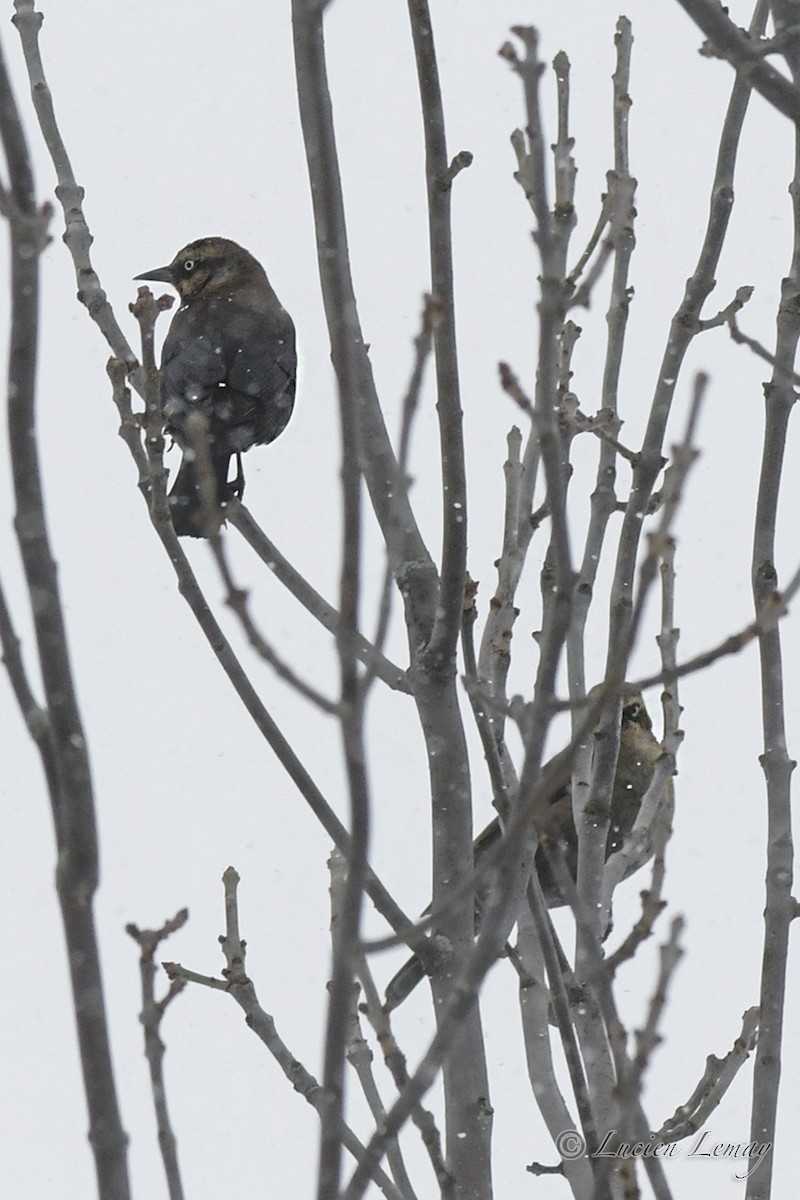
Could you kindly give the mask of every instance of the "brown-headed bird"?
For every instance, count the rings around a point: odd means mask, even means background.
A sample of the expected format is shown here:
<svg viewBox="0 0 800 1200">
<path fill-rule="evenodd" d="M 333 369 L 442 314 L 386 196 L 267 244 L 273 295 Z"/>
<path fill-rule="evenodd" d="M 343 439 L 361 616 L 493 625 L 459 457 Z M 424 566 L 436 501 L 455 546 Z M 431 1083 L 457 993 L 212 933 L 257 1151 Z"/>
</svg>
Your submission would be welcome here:
<svg viewBox="0 0 800 1200">
<path fill-rule="evenodd" d="M 641 695 L 629 689 L 623 693 L 619 751 L 610 808 L 610 821 L 606 845 L 606 858 L 621 849 L 635 822 L 644 796 L 652 780 L 656 762 L 664 750 L 652 732 L 652 723 Z M 578 841 L 573 812 L 571 788 L 568 784 L 556 791 L 550 799 L 549 815 L 553 838 L 560 848 L 567 868 L 574 881 L 577 876 Z M 388 984 L 385 995 L 385 1009 L 390 1012 L 403 1001 L 424 977 L 422 962 L 415 956 L 406 962 Z M 534 857 L 534 865 L 548 908 L 560 907 L 566 903 L 552 874 L 544 851 L 539 846 Z M 502 838 L 500 822 L 496 817 L 477 838 L 473 847 L 475 865 Z M 659 807 L 659 819 L 672 820 L 672 785 L 669 779 Z M 626 874 L 631 874 L 652 857 L 654 848 L 650 837 Z M 476 910 L 476 927 L 481 922 Z"/>
<path fill-rule="evenodd" d="M 240 455 L 253 445 L 270 443 L 283 431 L 291 415 L 295 396 L 296 362 L 294 326 L 257 259 L 236 243 L 221 237 L 202 238 L 185 246 L 169 265 L 140 274 L 135 279 L 171 284 L 179 293 L 180 305 L 171 323 L 162 351 L 161 382 L 165 428 L 183 450 L 181 465 L 168 498 L 175 532 L 180 536 L 203 536 L 201 525 L 202 510 L 192 442 L 187 431 L 187 420 L 193 412 L 206 416 L 209 448 L 218 504 L 222 506 L 233 496 L 241 497 L 245 485 Z M 236 458 L 237 474 L 229 481 L 231 458 Z"/>
</svg>

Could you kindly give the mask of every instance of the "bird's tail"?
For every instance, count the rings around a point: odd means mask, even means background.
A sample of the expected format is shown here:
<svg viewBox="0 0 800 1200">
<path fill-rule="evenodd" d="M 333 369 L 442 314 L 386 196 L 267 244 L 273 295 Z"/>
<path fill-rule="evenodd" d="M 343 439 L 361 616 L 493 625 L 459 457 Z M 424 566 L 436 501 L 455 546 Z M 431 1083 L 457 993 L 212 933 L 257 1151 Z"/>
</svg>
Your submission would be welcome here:
<svg viewBox="0 0 800 1200">
<path fill-rule="evenodd" d="M 385 996 L 384 1011 L 391 1012 L 404 1001 L 425 977 L 425 972 L 421 960 L 415 955 L 405 962 L 386 987 Z"/>
<path fill-rule="evenodd" d="M 202 525 L 203 511 L 194 459 L 185 452 L 181 464 L 168 498 L 173 525 L 178 537 L 203 537 Z M 218 504 L 228 498 L 227 479 L 230 455 L 222 457 L 212 457 Z"/>
</svg>

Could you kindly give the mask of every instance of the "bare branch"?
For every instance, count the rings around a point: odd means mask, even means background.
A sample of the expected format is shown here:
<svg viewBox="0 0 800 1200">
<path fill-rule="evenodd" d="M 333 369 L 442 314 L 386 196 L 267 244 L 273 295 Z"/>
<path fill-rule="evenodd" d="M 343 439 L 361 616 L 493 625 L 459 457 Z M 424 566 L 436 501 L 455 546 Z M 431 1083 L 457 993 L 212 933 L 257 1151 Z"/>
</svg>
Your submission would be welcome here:
<svg viewBox="0 0 800 1200">
<path fill-rule="evenodd" d="M 716 52 L 735 68 L 739 78 L 745 81 L 748 87 L 757 91 L 773 106 L 796 123 L 800 123 L 800 90 L 763 59 L 751 24 L 750 35 L 739 29 L 716 0 L 677 0 L 711 42 Z"/>
<path fill-rule="evenodd" d="M 358 1006 L 359 986 L 355 979 L 352 988 L 347 1024 L 346 1058 L 355 1072 L 376 1127 L 380 1127 L 385 1116 L 385 1108 L 372 1067 L 373 1059 L 372 1051 L 362 1032 Z M 335 848 L 329 859 L 331 916 L 330 927 L 333 936 L 341 918 L 341 905 L 346 896 L 347 878 L 347 865 L 342 855 Z M 387 1147 L 387 1161 L 393 1177 L 405 1200 L 417 1200 L 406 1168 L 399 1142 L 395 1138 Z M 363 956 L 359 956 L 360 962 L 356 966 L 356 977 L 361 973 L 361 967 L 364 963 Z"/>
<path fill-rule="evenodd" d="M 793 848 L 790 780 L 796 764 L 789 756 L 784 711 L 786 702 L 780 625 L 759 634 L 763 738 L 762 766 L 766 779 L 767 850 L 764 930 L 759 1001 L 759 1051 L 754 1064 L 750 1136 L 752 1141 L 775 1144 L 790 928 L 794 912 L 792 893 Z M 751 570 L 751 584 L 756 618 L 773 606 L 778 581 L 776 531 L 789 419 L 797 398 L 791 378 L 800 342 L 800 316 L 790 298 L 800 292 L 800 135 L 795 128 L 795 156 L 793 178 L 789 188 L 792 215 L 793 243 L 790 265 L 782 284 L 776 319 L 775 368 L 765 390 L 765 415 L 762 455 L 756 507 Z M 766 1200 L 772 1189 L 773 1159 L 769 1154 L 757 1174 L 748 1176 L 746 1200 Z M 778 33 L 784 28 L 789 10 L 777 2 L 771 6 Z M 800 67 L 796 53 L 786 53 L 796 94 Z"/>
<path fill-rule="evenodd" d="M 689 1099 L 669 1118 L 665 1121 L 656 1135 L 658 1142 L 675 1142 L 690 1136 L 702 1127 L 719 1104 L 737 1074 L 757 1044 L 759 1012 L 758 1008 L 750 1008 L 743 1014 L 742 1028 L 730 1051 L 721 1060 L 712 1054 L 707 1057 L 705 1071 Z"/>
<path fill-rule="evenodd" d="M 208 438 L 208 421 L 203 413 L 190 413 L 185 423 L 185 431 L 192 449 L 201 507 L 198 528 L 207 539 L 227 593 L 224 601 L 236 615 L 249 642 L 258 655 L 272 667 L 276 675 L 322 711 L 330 715 L 339 713 L 339 706 L 303 680 L 297 674 L 276 652 L 256 626 L 250 614 L 247 591 L 237 586 L 233 578 L 226 550 L 226 542 L 219 529 L 225 517 L 217 501 L 217 491 Z"/>
<path fill-rule="evenodd" d="M 162 963 L 170 980 L 189 982 L 228 992 L 244 1012 L 247 1024 L 270 1052 L 294 1090 L 306 1100 L 321 1116 L 326 1107 L 324 1089 L 313 1075 L 308 1072 L 298 1057 L 291 1052 L 278 1034 L 273 1017 L 262 1008 L 255 987 L 245 970 L 246 944 L 239 934 L 238 895 L 239 875 L 232 866 L 223 873 L 226 922 L 225 934 L 219 939 L 227 965 L 223 971 L 224 981 L 193 972 L 177 963 Z M 343 1123 L 339 1131 L 343 1146 L 360 1163 L 366 1149 L 349 1126 Z M 388 1200 L 406 1200 L 387 1175 L 378 1166 L 371 1177 Z"/>
<path fill-rule="evenodd" d="M 777 624 L 788 612 L 788 605 L 800 587 L 800 567 L 798 567 L 784 591 L 774 591 L 766 598 L 758 617 L 739 631 L 729 635 L 716 645 L 681 663 L 637 679 L 632 685 L 638 690 L 643 690 L 659 683 L 681 678 L 704 669 L 723 657 L 738 653 L 755 639 L 775 628 Z"/>
<path fill-rule="evenodd" d="M 734 315 L 730 315 L 727 323 L 732 340 L 737 344 L 747 346 L 755 355 L 771 365 L 775 369 L 775 375 L 790 381 L 795 385 L 800 385 L 800 375 L 793 370 L 787 370 L 786 364 L 779 363 L 774 354 L 770 353 L 762 344 L 755 339 L 743 333 L 740 329 Z"/>
<path fill-rule="evenodd" d="M 434 296 L 425 295 L 420 332 L 414 340 L 415 355 L 410 380 L 403 400 L 398 452 L 398 465 L 400 474 L 407 488 L 409 484 L 408 466 L 412 428 L 419 404 L 426 365 L 433 347 L 433 334 L 439 319 L 440 303 Z M 373 655 L 362 680 L 364 695 L 379 671 L 372 664 L 383 649 L 388 632 L 393 590 L 392 585 L 393 581 L 391 559 L 387 552 L 386 563 L 379 605 L 377 626 L 375 634 Z"/>
<path fill-rule="evenodd" d="M 732 301 L 722 309 L 712 318 L 698 321 L 698 331 L 705 331 L 725 324 L 732 325 L 735 321 L 735 316 L 751 298 L 754 290 L 752 286 L 746 285 L 738 288 Z"/>
<path fill-rule="evenodd" d="M 581 285 L 575 292 L 570 301 L 569 308 L 589 307 L 592 292 L 623 238 L 632 236 L 633 209 L 636 184 L 636 180 L 628 176 L 620 178 L 610 171 L 608 178 L 609 188 L 608 192 L 610 212 L 609 230 L 601 245 L 600 251 Z"/>
<path fill-rule="evenodd" d="M 304 680 L 282 659 L 257 627 L 251 617 L 248 604 L 249 592 L 245 589 L 237 586 L 233 578 L 226 551 L 226 539 L 218 531 L 210 539 L 210 546 L 226 589 L 225 603 L 234 611 L 250 644 L 259 656 L 272 667 L 277 676 L 323 712 L 329 715 L 337 715 L 341 707 Z"/>
<path fill-rule="evenodd" d="M 269 569 L 311 615 L 325 628 L 335 635 L 339 624 L 339 613 L 303 577 L 284 556 L 255 521 L 247 508 L 235 499 L 226 506 L 226 521 L 237 529 Z M 359 657 L 377 677 L 394 690 L 406 693 L 410 693 L 407 672 L 393 663 L 362 635 L 358 635 L 356 642 L 356 651 Z"/>
<path fill-rule="evenodd" d="M 385 1115 L 385 1109 L 377 1085 L 372 1067 L 372 1052 L 363 1034 L 360 1023 L 357 1003 L 358 989 L 354 986 L 347 1045 L 347 1059 L 356 1072 L 369 1108 L 376 1125 L 380 1125 Z M 400 1193 L 407 1200 L 413 1200 L 416 1194 L 407 1173 L 399 1144 L 396 1140 L 387 1149 L 387 1160 Z"/>
<path fill-rule="evenodd" d="M 442 186 L 448 167 L 443 103 L 428 0 L 407 0 L 424 132 L 431 291 L 440 305 L 433 333 L 442 480 L 442 545 L 439 589 L 435 618 L 428 642 L 419 656 L 416 695 L 428 758 L 431 785 L 433 909 L 437 933 L 449 940 L 453 959 L 431 976 L 436 1012 L 452 991 L 453 981 L 471 954 L 474 932 L 473 901 L 458 908 L 451 903 L 452 893 L 473 877 L 472 804 L 467 743 L 459 706 L 455 671 L 466 584 L 467 524 L 466 471 L 456 338 L 451 221 L 452 186 Z M 476 1006 L 464 1012 L 459 1037 L 459 1052 L 445 1058 L 443 1076 L 446 1117 L 445 1137 L 447 1166 L 455 1178 L 457 1193 L 467 1189 L 477 1197 L 490 1195 L 492 1112 L 481 1017 Z"/>
<path fill-rule="evenodd" d="M 684 923 L 682 917 L 676 917 L 672 922 L 668 941 L 659 950 L 659 972 L 657 982 L 649 1003 L 646 1020 L 642 1029 L 636 1032 L 636 1053 L 632 1066 L 632 1072 L 622 1085 L 625 1089 L 634 1087 L 637 1092 L 641 1090 L 643 1076 L 652 1055 L 661 1040 L 658 1029 L 666 1002 L 668 988 L 680 960 L 684 953 L 678 944 Z"/>
<path fill-rule="evenodd" d="M 3 587 L 0 582 L 0 646 L 2 650 L 2 662 L 6 669 L 16 701 L 29 733 L 39 749 L 51 791 L 55 790 L 57 766 L 51 743 L 52 731 L 48 711 L 37 700 L 33 692 L 23 660 L 20 640 L 15 630 Z"/>
<path fill-rule="evenodd" d="M 92 238 L 82 208 L 84 192 L 76 181 L 69 158 L 55 119 L 51 93 L 45 77 L 39 45 L 39 33 L 43 19 L 42 14 L 36 11 L 34 0 L 14 0 L 15 15 L 11 18 L 19 34 L 31 87 L 31 96 L 44 140 L 54 165 L 58 181 L 56 196 L 61 204 L 65 219 L 64 240 L 74 261 L 78 288 L 78 299 L 84 304 L 108 343 L 114 356 L 124 362 L 129 374 L 139 366 L 135 356 L 120 328 L 91 262 L 90 249 Z"/>
<path fill-rule="evenodd" d="M 376 1034 L 388 1069 L 399 1092 L 407 1085 L 409 1079 L 406 1060 L 395 1038 L 388 1013 L 381 1002 L 365 957 L 362 955 L 356 972 L 366 995 L 366 1014 Z M 442 1152 L 441 1136 L 432 1113 L 419 1104 L 411 1111 L 411 1119 L 418 1130 L 430 1160 L 443 1200 L 453 1200 L 455 1180 L 447 1170 Z"/>
<path fill-rule="evenodd" d="M 11 319 L 8 372 L 8 427 L 16 511 L 14 524 L 27 585 L 48 717 L 47 749 L 41 752 L 48 784 L 58 852 L 56 878 L 70 972 L 74 1010 L 100 1200 L 126 1200 L 130 1193 L 127 1166 L 127 1139 L 122 1126 L 112 1068 L 93 904 L 98 882 L 98 852 L 95 805 L 87 749 L 73 677 L 56 566 L 50 547 L 44 506 L 36 430 L 36 386 L 39 295 L 39 259 L 47 238 L 50 208 L 37 209 L 27 144 L 4 59 L 0 48 L 0 132 L 11 188 L 4 201 L 11 232 Z M 25 700 L 24 681 L 17 667 L 18 698 Z M 14 642 L 12 630 L 10 650 L 12 667 Z"/>
<path fill-rule="evenodd" d="M 440 589 L 436 618 L 426 653 L 427 669 L 448 670 L 454 657 L 460 626 L 466 567 L 467 526 L 466 475 L 455 324 L 451 222 L 452 169 L 448 165 L 443 108 L 428 0 L 408 0 L 409 18 L 414 47 L 425 143 L 431 291 L 439 308 L 433 332 L 442 472 L 443 531 Z"/>
<path fill-rule="evenodd" d="M 181 929 L 188 919 L 188 909 L 182 909 L 174 918 L 167 920 L 159 930 L 142 930 L 133 924 L 126 925 L 126 930 L 140 947 L 140 972 L 142 995 L 142 1008 L 140 1020 L 144 1030 L 145 1054 L 148 1062 L 158 1133 L 158 1141 L 164 1167 L 170 1200 L 183 1200 L 184 1193 L 178 1164 L 177 1145 L 168 1110 L 164 1077 L 163 1062 L 166 1048 L 160 1034 L 161 1023 L 168 1006 L 185 987 L 186 980 L 175 979 L 160 1001 L 155 1000 L 155 985 L 156 965 L 154 959 L 158 946 L 173 933 Z"/>
<path fill-rule="evenodd" d="M 691 340 L 696 333 L 702 307 L 715 284 L 715 274 L 727 230 L 733 203 L 733 179 L 739 140 L 750 97 L 750 83 L 744 76 L 737 76 L 733 85 L 721 135 L 706 231 L 695 269 L 687 283 L 683 299 L 672 321 L 655 389 L 640 457 L 634 469 L 633 484 L 623 520 L 612 590 L 607 670 L 625 671 L 622 649 L 627 638 L 631 615 L 632 591 L 643 515 L 647 510 L 654 484 L 661 467 L 663 441 L 679 374 Z M 750 27 L 750 38 L 757 39 L 763 34 L 769 11 L 768 0 L 758 0 Z"/>
</svg>

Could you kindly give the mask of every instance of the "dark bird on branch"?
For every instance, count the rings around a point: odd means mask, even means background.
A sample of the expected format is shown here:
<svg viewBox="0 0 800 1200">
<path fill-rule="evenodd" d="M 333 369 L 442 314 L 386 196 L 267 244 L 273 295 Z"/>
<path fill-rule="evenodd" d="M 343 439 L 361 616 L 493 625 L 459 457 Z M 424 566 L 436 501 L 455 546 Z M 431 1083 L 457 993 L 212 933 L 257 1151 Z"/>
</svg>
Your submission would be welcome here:
<svg viewBox="0 0 800 1200">
<path fill-rule="evenodd" d="M 261 265 L 247 250 L 225 238 L 214 237 L 197 240 L 184 247 L 169 265 L 140 274 L 135 279 L 167 283 L 177 289 L 181 301 L 164 342 L 161 366 L 162 403 L 166 429 L 183 451 L 182 462 L 168 498 L 175 532 L 180 536 L 204 537 L 202 504 L 194 444 L 186 423 L 194 413 L 204 416 L 217 505 L 221 507 L 232 497 L 242 497 L 244 486 L 241 454 L 253 445 L 270 443 L 283 431 L 291 416 L 295 394 L 296 362 L 294 325 L 280 303 Z M 230 459 L 236 458 L 237 475 L 229 481 Z"/>
<path fill-rule="evenodd" d="M 606 844 L 606 859 L 620 849 L 633 828 L 643 798 L 652 780 L 656 762 L 664 751 L 652 731 L 652 723 L 640 693 L 629 691 L 623 694 L 619 751 L 610 808 L 610 821 Z M 550 798 L 548 835 L 561 851 L 564 863 L 573 880 L 577 878 L 578 840 L 573 813 L 571 787 L 568 783 Z M 406 962 L 388 984 L 385 995 L 385 1009 L 390 1012 L 403 1001 L 424 977 L 425 972 L 420 959 L 415 956 Z M 556 882 L 541 844 L 534 857 L 534 867 L 548 908 L 562 907 L 566 902 Z M 483 857 L 504 835 L 496 817 L 473 843 L 474 862 L 477 867 Z M 635 859 L 627 874 L 639 869 L 654 853 L 651 839 L 644 852 Z M 661 804 L 666 817 L 671 818 L 672 786 L 669 780 Z M 480 903 L 476 909 L 476 929 L 480 924 Z"/>
</svg>

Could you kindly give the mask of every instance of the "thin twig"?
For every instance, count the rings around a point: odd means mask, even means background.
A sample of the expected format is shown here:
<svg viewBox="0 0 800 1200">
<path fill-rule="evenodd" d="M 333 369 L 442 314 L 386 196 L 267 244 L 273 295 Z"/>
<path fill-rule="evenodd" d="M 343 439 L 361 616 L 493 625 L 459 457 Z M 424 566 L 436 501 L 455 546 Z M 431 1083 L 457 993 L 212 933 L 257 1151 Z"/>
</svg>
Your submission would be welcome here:
<svg viewBox="0 0 800 1200">
<path fill-rule="evenodd" d="M 218 531 L 210 539 L 210 546 L 226 590 L 225 602 L 236 615 L 250 644 L 259 656 L 272 667 L 277 676 L 324 713 L 336 716 L 340 710 L 339 704 L 331 700 L 316 688 L 304 680 L 277 653 L 255 624 L 250 614 L 248 602 L 249 592 L 245 589 L 237 586 L 233 578 L 226 550 L 226 539 Z"/>
<path fill-rule="evenodd" d="M 56 195 L 62 207 L 65 220 L 64 240 L 73 258 L 78 285 L 78 299 L 84 304 L 108 343 L 114 356 L 124 362 L 129 374 L 138 368 L 137 359 L 119 326 L 91 262 L 90 253 L 92 237 L 85 219 L 82 206 L 84 192 L 77 182 L 55 118 L 51 93 L 45 77 L 39 44 L 39 33 L 43 19 L 42 14 L 36 11 L 34 0 L 15 0 L 12 21 L 19 34 L 31 88 L 31 96 L 43 137 L 56 171 L 57 179 Z M 138 378 L 133 381 L 138 391 Z"/>
<path fill-rule="evenodd" d="M 435 621 L 426 654 L 432 668 L 447 670 L 453 658 L 459 633 L 466 566 L 467 524 L 466 470 L 456 342 L 451 217 L 453 171 L 447 152 L 443 108 L 428 0 L 408 0 L 409 19 L 413 41 L 423 124 L 432 293 L 437 303 L 437 318 L 433 332 L 442 472 L 443 531 L 440 590 Z"/>
<path fill-rule="evenodd" d="M 597 221 L 588 241 L 575 266 L 569 273 L 567 277 L 567 284 L 573 291 L 595 249 L 611 217 L 611 197 L 610 192 L 605 192 L 601 198 L 601 206 Z"/>
<path fill-rule="evenodd" d="M 357 975 L 364 990 L 366 1001 L 366 1014 L 376 1034 L 387 1067 L 400 1093 L 409 1080 L 406 1059 L 394 1036 L 389 1015 L 382 1004 L 366 959 L 362 954 L 357 967 Z M 419 1104 L 411 1111 L 411 1118 L 419 1132 L 433 1169 L 442 1200 L 453 1200 L 455 1181 L 445 1165 L 441 1135 L 432 1112 Z"/>
<path fill-rule="evenodd" d="M 733 299 L 717 313 L 714 317 L 698 321 L 697 327 L 700 332 L 719 327 L 725 324 L 730 325 L 735 322 L 736 315 L 751 298 L 754 290 L 752 286 L 745 285 L 738 288 Z"/>
<path fill-rule="evenodd" d="M 655 389 L 640 456 L 634 468 L 632 486 L 620 534 L 612 591 L 607 662 L 608 670 L 625 671 L 622 648 L 627 640 L 632 610 L 632 595 L 643 514 L 647 511 L 655 482 L 662 465 L 663 442 L 681 368 L 692 339 L 697 333 L 702 307 L 715 284 L 716 271 L 726 234 L 733 204 L 733 179 L 740 136 L 751 93 L 748 79 L 738 75 L 734 82 L 722 130 L 705 235 L 694 271 L 687 282 L 684 296 L 671 323 Z M 769 12 L 769 0 L 757 0 L 750 28 L 750 37 L 756 39 L 763 34 Z"/>
<path fill-rule="evenodd" d="M 420 330 L 414 341 L 415 354 L 411 375 L 401 408 L 401 423 L 398 447 L 398 468 L 407 488 L 409 484 L 408 467 L 412 427 L 419 405 L 426 365 L 433 347 L 433 335 L 438 319 L 440 304 L 434 296 L 425 295 Z M 362 690 L 365 695 L 373 679 L 378 676 L 377 667 L 378 657 L 382 652 L 388 635 L 393 591 L 393 575 L 390 557 L 387 553 L 378 611 L 378 620 L 373 642 L 373 653 L 362 678 Z"/>
<path fill-rule="evenodd" d="M 51 742 L 52 732 L 48 711 L 37 700 L 32 689 L 22 656 L 21 643 L 14 626 L 2 584 L 0 581 L 0 646 L 2 650 L 2 662 L 6 669 L 16 701 L 29 733 L 38 747 L 51 787 L 55 789 L 57 766 Z"/>
<path fill-rule="evenodd" d="M 717 1107 L 739 1071 L 757 1044 L 758 1032 L 759 1010 L 753 1006 L 743 1014 L 742 1027 L 730 1050 L 722 1059 L 710 1054 L 706 1061 L 706 1068 L 694 1091 L 684 1104 L 678 1107 L 673 1115 L 665 1121 L 654 1137 L 657 1142 L 676 1142 L 696 1133 L 707 1121 L 711 1114 Z"/>
<path fill-rule="evenodd" d="M 651 1057 L 661 1040 L 658 1030 L 666 1003 L 669 984 L 684 953 L 679 944 L 684 922 L 682 917 L 675 917 L 672 921 L 668 940 L 660 947 L 658 978 L 649 1002 L 646 1019 L 642 1029 L 636 1031 L 636 1053 L 631 1066 L 631 1071 L 620 1083 L 620 1090 L 623 1095 L 623 1103 L 627 1102 L 626 1092 L 640 1094 L 643 1077 Z"/>
<path fill-rule="evenodd" d="M 769 351 L 759 342 L 741 331 L 733 314 L 728 320 L 728 327 L 732 340 L 737 344 L 746 346 L 758 357 L 772 366 L 776 375 L 781 378 L 789 380 L 796 385 L 800 385 L 800 374 L 790 369 L 784 364 L 777 361 L 776 356 Z"/>
<path fill-rule="evenodd" d="M 349 1025 L 347 1048 L 347 1060 L 354 1068 L 375 1124 L 379 1126 L 385 1117 L 385 1108 L 380 1095 L 372 1067 L 373 1055 L 361 1028 L 358 1006 L 358 988 L 354 986 Z M 387 1161 L 398 1189 L 404 1200 L 415 1200 L 416 1195 L 407 1172 L 399 1143 L 396 1139 L 387 1148 Z"/>
<path fill-rule="evenodd" d="M 800 125 L 800 90 L 775 68 L 764 60 L 756 37 L 763 33 L 763 27 L 757 36 L 751 23 L 749 35 L 738 28 L 727 14 L 727 10 L 714 0 L 677 0 L 712 43 L 716 52 L 731 63 L 748 88 L 756 89 L 772 106 L 796 123 Z"/>
<path fill-rule="evenodd" d="M 628 176 L 620 178 L 609 171 L 609 193 L 611 208 L 611 214 L 608 233 L 601 245 L 599 252 L 580 287 L 576 290 L 570 301 L 569 308 L 589 307 L 593 290 L 613 257 L 623 237 L 628 236 L 631 225 L 636 185 L 636 180 Z"/>
<path fill-rule="evenodd" d="M 226 520 L 238 530 L 265 565 L 310 614 L 326 629 L 335 635 L 340 621 L 339 612 L 317 592 L 292 565 L 269 538 L 254 519 L 248 509 L 237 500 L 232 500 L 226 507 Z M 410 692 L 407 672 L 396 665 L 363 636 L 359 635 L 356 642 L 356 651 L 360 659 L 372 672 L 392 689 L 406 694 Z"/>
<path fill-rule="evenodd" d="M 140 970 L 142 997 L 140 1020 L 144 1030 L 145 1053 L 149 1068 L 154 1109 L 156 1114 L 159 1148 L 161 1153 L 170 1200 L 183 1200 L 184 1193 L 177 1156 L 177 1143 L 168 1110 L 164 1078 L 163 1063 L 166 1048 L 161 1037 L 161 1024 L 167 1008 L 185 986 L 186 980 L 173 980 L 164 996 L 158 1002 L 155 997 L 155 978 L 156 974 L 155 953 L 162 942 L 183 927 L 188 919 L 188 909 L 181 909 L 174 918 L 167 920 L 159 930 L 143 930 L 134 924 L 127 924 L 126 931 L 140 947 Z"/>
<path fill-rule="evenodd" d="M 272 1055 L 291 1085 L 320 1115 L 325 1107 L 324 1089 L 296 1055 L 291 1052 L 278 1033 L 273 1018 L 260 1004 L 255 987 L 245 970 L 246 945 L 239 935 L 238 894 L 239 875 L 232 866 L 223 873 L 226 922 L 225 934 L 219 939 L 227 963 L 221 980 L 194 972 L 176 962 L 164 962 L 162 966 L 170 980 L 192 983 L 229 993 L 244 1012 L 246 1022 Z M 365 1148 L 348 1124 L 342 1124 L 339 1135 L 345 1148 L 359 1162 L 363 1159 Z M 388 1200 L 405 1200 L 393 1181 L 378 1167 L 371 1177 Z"/>
<path fill-rule="evenodd" d="M 272 667 L 276 675 L 323 712 L 335 715 L 339 713 L 339 706 L 301 678 L 276 652 L 255 624 L 249 610 L 247 590 L 239 587 L 234 580 L 226 549 L 226 540 L 220 531 L 224 515 L 219 505 L 208 434 L 208 421 L 203 413 L 191 413 L 186 422 L 185 431 L 193 453 L 200 505 L 198 528 L 207 539 L 226 591 L 225 602 L 236 615 L 250 644 L 259 656 Z"/>
<path fill-rule="evenodd" d="M 348 1011 L 346 1057 L 356 1074 L 374 1122 L 377 1127 L 381 1125 L 385 1116 L 385 1107 L 373 1070 L 373 1054 L 361 1028 L 358 1002 L 360 990 L 357 980 L 364 957 L 360 955 L 355 967 L 356 979 L 353 983 Z M 341 905 L 346 893 L 347 873 L 346 860 L 335 848 L 328 860 L 330 878 L 331 932 L 334 937 L 341 913 Z M 409 1177 L 399 1142 L 395 1140 L 387 1146 L 387 1161 L 397 1187 L 407 1200 L 416 1200 L 415 1193 Z"/>
</svg>

